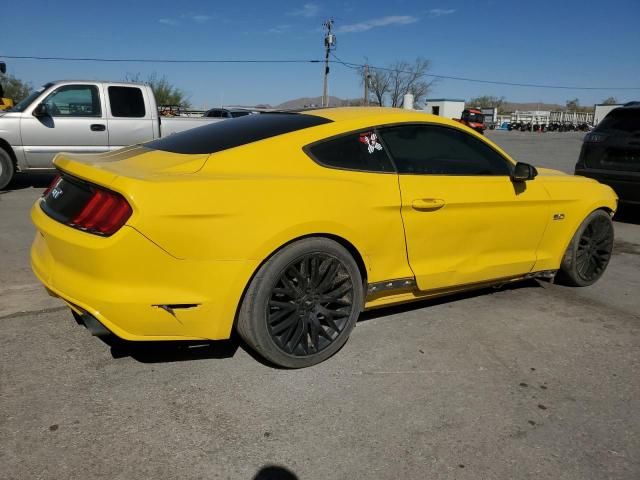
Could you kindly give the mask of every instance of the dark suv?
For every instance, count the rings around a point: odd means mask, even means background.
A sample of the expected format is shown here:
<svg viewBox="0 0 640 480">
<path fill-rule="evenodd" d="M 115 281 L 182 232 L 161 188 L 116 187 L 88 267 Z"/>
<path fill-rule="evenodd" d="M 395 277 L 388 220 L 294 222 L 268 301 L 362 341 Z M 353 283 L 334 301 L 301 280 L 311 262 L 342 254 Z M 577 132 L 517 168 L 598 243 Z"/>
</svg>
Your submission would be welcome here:
<svg viewBox="0 0 640 480">
<path fill-rule="evenodd" d="M 593 178 L 612 187 L 619 197 L 621 202 L 640 204 L 640 102 L 632 102 L 622 107 L 614 109 L 597 125 L 595 129 L 585 136 L 579 159 L 575 168 L 575 174 Z"/>
<path fill-rule="evenodd" d="M 203 114 L 204 117 L 223 118 L 235 118 L 250 115 L 255 113 L 251 110 L 241 109 L 213 108 L 212 108 Z"/>
</svg>

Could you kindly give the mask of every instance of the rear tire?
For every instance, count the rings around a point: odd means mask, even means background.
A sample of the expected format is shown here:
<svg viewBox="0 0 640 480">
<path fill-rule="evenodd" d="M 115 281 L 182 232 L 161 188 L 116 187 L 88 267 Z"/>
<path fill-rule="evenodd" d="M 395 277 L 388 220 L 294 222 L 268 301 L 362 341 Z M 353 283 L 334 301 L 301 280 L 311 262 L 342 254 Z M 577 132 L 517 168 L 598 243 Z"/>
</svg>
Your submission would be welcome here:
<svg viewBox="0 0 640 480">
<path fill-rule="evenodd" d="M 576 232 L 569 245 L 563 258 L 560 270 L 557 277 L 560 282 L 567 285 L 580 287 L 592 285 L 602 276 L 611 258 L 614 240 L 614 232 L 612 219 L 608 213 L 602 210 L 595 210 L 582 223 Z"/>
<path fill-rule="evenodd" d="M 12 180 L 15 172 L 14 164 L 12 159 L 8 152 L 0 147 L 0 190 L 4 189 Z"/>
<path fill-rule="evenodd" d="M 238 314 L 237 331 L 249 346 L 257 353 L 271 363 L 286 368 L 304 368 L 321 362 L 332 356 L 344 345 L 355 325 L 364 303 L 362 278 L 355 260 L 344 247 L 332 240 L 324 238 L 307 238 L 290 244 L 275 254 L 262 265 L 250 283 Z"/>
</svg>

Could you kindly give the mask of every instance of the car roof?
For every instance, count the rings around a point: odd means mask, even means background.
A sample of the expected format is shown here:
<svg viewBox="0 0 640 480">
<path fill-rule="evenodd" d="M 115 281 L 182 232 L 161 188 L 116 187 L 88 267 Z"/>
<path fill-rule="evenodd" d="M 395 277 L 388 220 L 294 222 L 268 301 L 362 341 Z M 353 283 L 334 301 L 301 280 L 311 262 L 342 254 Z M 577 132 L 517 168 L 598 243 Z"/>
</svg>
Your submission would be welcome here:
<svg viewBox="0 0 640 480">
<path fill-rule="evenodd" d="M 368 118 L 377 120 L 382 116 L 389 118 L 397 117 L 398 122 L 415 120 L 422 121 L 426 120 L 437 123 L 446 123 L 446 121 L 441 117 L 421 111 L 400 109 L 401 108 L 379 107 L 331 107 L 321 109 L 305 110 L 298 112 L 301 113 L 322 117 L 335 122 L 354 120 L 364 120 Z"/>
</svg>

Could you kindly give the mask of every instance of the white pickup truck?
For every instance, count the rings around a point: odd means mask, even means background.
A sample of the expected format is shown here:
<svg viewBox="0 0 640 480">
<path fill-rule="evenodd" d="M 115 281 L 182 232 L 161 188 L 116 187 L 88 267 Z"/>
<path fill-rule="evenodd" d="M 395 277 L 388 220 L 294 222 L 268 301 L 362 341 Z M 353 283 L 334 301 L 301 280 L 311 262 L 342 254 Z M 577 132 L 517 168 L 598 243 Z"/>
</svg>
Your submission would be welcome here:
<svg viewBox="0 0 640 480">
<path fill-rule="evenodd" d="M 121 82 L 83 81 L 56 81 L 44 85 L 9 110 L 0 112 L 0 189 L 6 187 L 17 172 L 47 171 L 53 169 L 52 160 L 58 152 L 86 153 L 100 153 L 147 141 L 206 124 L 224 120 L 220 118 L 201 118 L 163 117 L 159 116 L 154 94 L 149 85 Z"/>
</svg>

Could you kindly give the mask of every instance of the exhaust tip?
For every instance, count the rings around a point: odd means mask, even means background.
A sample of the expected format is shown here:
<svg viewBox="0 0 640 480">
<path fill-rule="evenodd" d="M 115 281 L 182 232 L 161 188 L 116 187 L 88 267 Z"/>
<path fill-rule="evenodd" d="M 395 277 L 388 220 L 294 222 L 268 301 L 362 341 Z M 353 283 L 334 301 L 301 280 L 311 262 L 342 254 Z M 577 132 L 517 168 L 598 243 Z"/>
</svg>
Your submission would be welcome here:
<svg viewBox="0 0 640 480">
<path fill-rule="evenodd" d="M 88 313 L 80 314 L 72 310 L 73 315 L 77 322 L 87 328 L 93 336 L 107 336 L 112 334 L 112 332 L 106 328 L 103 324 L 94 317 Z"/>
</svg>

